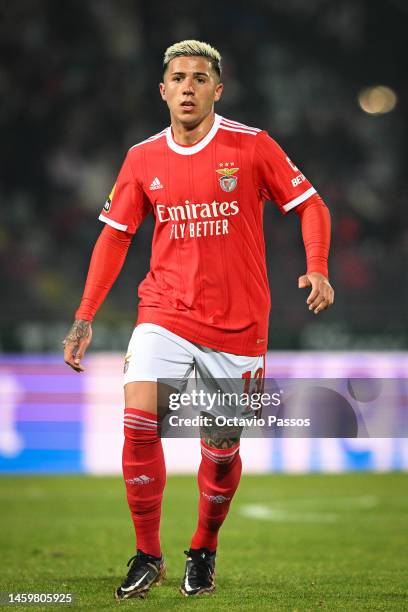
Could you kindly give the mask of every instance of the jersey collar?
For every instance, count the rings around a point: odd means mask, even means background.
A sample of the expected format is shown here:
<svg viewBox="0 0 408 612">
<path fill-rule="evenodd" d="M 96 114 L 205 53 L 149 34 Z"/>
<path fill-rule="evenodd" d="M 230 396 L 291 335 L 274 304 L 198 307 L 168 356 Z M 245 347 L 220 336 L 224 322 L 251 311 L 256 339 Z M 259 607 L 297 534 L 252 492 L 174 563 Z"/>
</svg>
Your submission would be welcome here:
<svg viewBox="0 0 408 612">
<path fill-rule="evenodd" d="M 172 133 L 171 126 L 168 127 L 166 131 L 166 138 L 168 147 L 175 152 L 182 155 L 191 155 L 196 153 L 200 151 L 205 148 L 214 137 L 218 130 L 222 117 L 216 114 L 215 116 L 214 122 L 210 130 L 205 137 L 195 144 L 190 146 L 182 146 L 178 144 L 174 141 Z"/>
</svg>

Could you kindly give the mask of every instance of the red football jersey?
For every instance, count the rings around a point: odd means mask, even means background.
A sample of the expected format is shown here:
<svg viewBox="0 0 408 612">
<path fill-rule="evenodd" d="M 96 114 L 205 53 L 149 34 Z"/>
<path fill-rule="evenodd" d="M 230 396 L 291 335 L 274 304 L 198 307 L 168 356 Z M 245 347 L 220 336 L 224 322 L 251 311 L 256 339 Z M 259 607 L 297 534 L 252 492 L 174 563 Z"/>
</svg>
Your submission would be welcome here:
<svg viewBox="0 0 408 612">
<path fill-rule="evenodd" d="M 266 270 L 263 228 L 263 209 L 265 200 L 273 200 L 284 215 L 317 192 L 273 139 L 264 131 L 215 115 L 214 124 L 206 136 L 192 146 L 181 146 L 174 141 L 171 127 L 130 148 L 111 194 L 99 218 L 116 229 L 134 233 L 150 211 L 155 215 L 155 223 L 150 271 L 139 287 L 138 323 L 156 323 L 193 342 L 218 350 L 241 355 L 256 356 L 266 353 L 267 347 L 270 294 Z"/>
</svg>

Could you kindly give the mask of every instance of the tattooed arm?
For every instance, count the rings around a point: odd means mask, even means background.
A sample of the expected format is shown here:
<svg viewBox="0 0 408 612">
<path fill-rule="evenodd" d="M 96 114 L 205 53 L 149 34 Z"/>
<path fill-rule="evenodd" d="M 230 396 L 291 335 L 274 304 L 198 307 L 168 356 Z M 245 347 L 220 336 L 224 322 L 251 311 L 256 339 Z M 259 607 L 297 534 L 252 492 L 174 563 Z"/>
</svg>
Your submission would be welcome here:
<svg viewBox="0 0 408 612">
<path fill-rule="evenodd" d="M 79 319 L 75 321 L 63 342 L 64 350 L 64 361 L 73 369 L 78 372 L 84 371 L 84 368 L 81 364 L 81 360 L 84 356 L 86 350 L 92 339 L 92 333 L 91 322 L 89 321 Z"/>
</svg>

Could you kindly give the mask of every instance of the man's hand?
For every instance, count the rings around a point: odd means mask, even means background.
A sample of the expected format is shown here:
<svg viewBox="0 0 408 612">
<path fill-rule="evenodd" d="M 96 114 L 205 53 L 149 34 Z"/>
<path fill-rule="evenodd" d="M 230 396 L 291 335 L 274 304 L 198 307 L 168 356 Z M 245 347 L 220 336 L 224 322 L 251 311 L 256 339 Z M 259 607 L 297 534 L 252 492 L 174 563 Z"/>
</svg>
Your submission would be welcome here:
<svg viewBox="0 0 408 612">
<path fill-rule="evenodd" d="M 87 348 L 91 341 L 92 337 L 92 333 L 91 322 L 89 321 L 79 319 L 75 321 L 67 335 L 63 341 L 64 351 L 64 361 L 77 372 L 81 372 L 85 369 L 81 364 L 81 360 L 84 356 Z"/>
<path fill-rule="evenodd" d="M 303 288 L 312 287 L 312 290 L 306 301 L 310 310 L 316 314 L 330 307 L 334 301 L 334 291 L 326 277 L 318 272 L 311 272 L 311 273 L 300 276 L 298 280 L 298 287 Z"/>
</svg>

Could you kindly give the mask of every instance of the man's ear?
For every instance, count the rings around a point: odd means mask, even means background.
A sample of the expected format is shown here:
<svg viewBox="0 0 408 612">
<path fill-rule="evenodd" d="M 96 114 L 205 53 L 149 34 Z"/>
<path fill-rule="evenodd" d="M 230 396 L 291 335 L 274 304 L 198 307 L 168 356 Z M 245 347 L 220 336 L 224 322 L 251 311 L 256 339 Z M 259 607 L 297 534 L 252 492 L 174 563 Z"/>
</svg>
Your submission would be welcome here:
<svg viewBox="0 0 408 612">
<path fill-rule="evenodd" d="M 214 98 L 214 101 L 218 101 L 221 97 L 223 89 L 223 85 L 224 84 L 220 83 L 216 86 Z"/>
<path fill-rule="evenodd" d="M 159 88 L 160 94 L 163 100 L 166 101 L 165 85 L 162 81 L 159 85 Z"/>
</svg>

